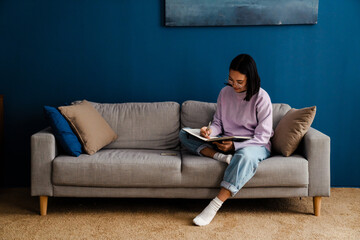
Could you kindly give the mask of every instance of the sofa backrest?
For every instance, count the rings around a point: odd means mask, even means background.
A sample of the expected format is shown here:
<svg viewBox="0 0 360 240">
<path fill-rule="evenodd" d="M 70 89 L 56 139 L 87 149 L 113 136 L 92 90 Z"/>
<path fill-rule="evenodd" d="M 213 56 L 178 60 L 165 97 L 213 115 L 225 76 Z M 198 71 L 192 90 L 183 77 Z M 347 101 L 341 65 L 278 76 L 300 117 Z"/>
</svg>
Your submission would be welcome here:
<svg viewBox="0 0 360 240">
<path fill-rule="evenodd" d="M 181 107 L 181 127 L 185 127 L 198 128 L 205 126 L 211 121 L 216 110 L 216 103 L 212 103 L 204 102 L 190 100 L 184 102 Z M 280 120 L 291 108 L 288 104 L 281 104 L 275 103 L 277 104 L 272 104 L 273 110 L 273 129 L 275 129 Z"/>
<path fill-rule="evenodd" d="M 272 104 L 273 110 L 273 129 L 275 130 L 276 127 L 281 119 L 291 108 L 288 104 L 282 104 L 278 103 L 274 104 L 274 103 Z"/>
<path fill-rule="evenodd" d="M 181 106 L 181 128 L 185 127 L 196 128 L 200 128 L 200 127 L 208 125 L 209 121 L 212 121 L 213 117 L 215 113 L 217 104 L 215 103 L 204 102 L 198 101 L 189 100 L 184 102 L 183 102 Z"/>
<path fill-rule="evenodd" d="M 184 127 L 199 128 L 206 125 L 211 121 L 216 110 L 216 103 L 205 102 L 189 100 L 182 103 L 180 113 L 180 105 L 175 102 L 132 103 L 126 103 L 110 104 L 90 102 L 100 114 L 101 114 L 118 136 L 116 141 L 106 146 L 105 148 L 132 148 L 155 149 L 169 149 L 176 148 L 179 143 L 178 133 L 180 128 Z M 273 104 L 273 128 L 275 129 L 280 120 L 291 108 L 288 104 Z"/>
<path fill-rule="evenodd" d="M 97 103 L 91 102 L 97 111 L 101 114 L 118 136 L 116 141 L 106 146 L 105 148 L 133 148 L 156 149 L 169 149 L 177 147 L 179 143 L 178 135 L 180 127 L 180 105 L 175 102 L 164 102 L 142 103 L 129 103 L 109 104 Z"/>
</svg>

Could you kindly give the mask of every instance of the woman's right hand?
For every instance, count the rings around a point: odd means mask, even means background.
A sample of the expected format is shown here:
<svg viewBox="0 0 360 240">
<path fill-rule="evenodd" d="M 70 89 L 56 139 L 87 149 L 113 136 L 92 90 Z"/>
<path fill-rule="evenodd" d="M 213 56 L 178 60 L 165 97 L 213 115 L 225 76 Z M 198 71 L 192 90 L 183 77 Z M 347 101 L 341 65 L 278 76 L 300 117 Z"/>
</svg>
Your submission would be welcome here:
<svg viewBox="0 0 360 240">
<path fill-rule="evenodd" d="M 205 126 L 201 128 L 200 131 L 200 135 L 204 137 L 209 139 L 211 134 L 211 128 L 209 128 L 206 126 Z"/>
</svg>

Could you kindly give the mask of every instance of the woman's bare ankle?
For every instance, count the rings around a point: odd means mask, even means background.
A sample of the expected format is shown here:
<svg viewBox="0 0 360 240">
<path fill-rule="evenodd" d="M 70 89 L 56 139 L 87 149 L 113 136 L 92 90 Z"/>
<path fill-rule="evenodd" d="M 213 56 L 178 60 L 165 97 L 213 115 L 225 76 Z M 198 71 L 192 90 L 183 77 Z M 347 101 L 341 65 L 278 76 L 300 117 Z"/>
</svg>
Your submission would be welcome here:
<svg viewBox="0 0 360 240">
<path fill-rule="evenodd" d="M 213 158 L 214 154 L 215 156 L 216 151 L 214 149 L 207 147 L 206 147 L 200 151 L 201 154 L 207 157 Z"/>
<path fill-rule="evenodd" d="M 222 187 L 217 197 L 219 199 L 223 202 L 224 202 L 229 198 L 231 197 L 231 192 L 228 190 Z"/>
</svg>

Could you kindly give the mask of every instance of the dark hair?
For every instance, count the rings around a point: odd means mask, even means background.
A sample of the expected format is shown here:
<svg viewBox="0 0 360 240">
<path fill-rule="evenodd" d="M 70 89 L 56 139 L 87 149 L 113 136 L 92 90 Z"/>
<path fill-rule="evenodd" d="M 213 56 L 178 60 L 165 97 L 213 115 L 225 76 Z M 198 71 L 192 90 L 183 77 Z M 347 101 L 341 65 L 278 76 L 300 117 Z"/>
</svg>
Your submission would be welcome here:
<svg viewBox="0 0 360 240">
<path fill-rule="evenodd" d="M 254 60 L 250 55 L 246 54 L 240 54 L 233 59 L 230 65 L 230 70 L 234 70 L 239 72 L 242 74 L 246 75 L 247 79 L 247 91 L 246 96 L 244 100 L 249 101 L 253 95 L 254 95 L 259 92 L 260 86 L 260 77 L 259 77 L 255 61 Z"/>
</svg>

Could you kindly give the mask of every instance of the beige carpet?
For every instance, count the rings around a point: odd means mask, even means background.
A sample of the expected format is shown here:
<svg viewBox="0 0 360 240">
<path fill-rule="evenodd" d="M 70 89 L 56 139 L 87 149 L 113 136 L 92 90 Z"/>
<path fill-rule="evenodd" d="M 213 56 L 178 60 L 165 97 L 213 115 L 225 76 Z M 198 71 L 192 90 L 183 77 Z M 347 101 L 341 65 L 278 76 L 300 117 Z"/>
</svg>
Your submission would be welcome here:
<svg viewBox="0 0 360 240">
<path fill-rule="evenodd" d="M 0 239 L 205 239 L 209 240 L 222 239 L 344 239 L 360 240 L 360 188 L 332 188 L 330 198 L 323 198 L 321 216 L 316 218 L 313 214 L 312 198 L 270 199 L 236 199 L 227 201 L 220 210 L 211 224 L 205 227 L 197 227 L 192 224 L 192 219 L 208 204 L 209 200 L 169 199 L 106 199 L 84 198 L 49 198 L 48 215 L 43 217 L 39 215 L 38 198 L 30 197 L 29 189 L 20 188 L 16 189 L 0 189 Z"/>
</svg>

